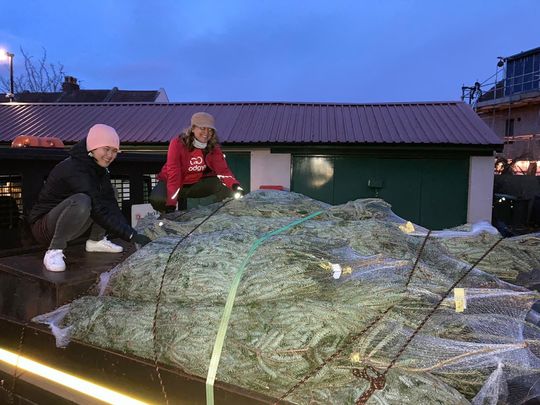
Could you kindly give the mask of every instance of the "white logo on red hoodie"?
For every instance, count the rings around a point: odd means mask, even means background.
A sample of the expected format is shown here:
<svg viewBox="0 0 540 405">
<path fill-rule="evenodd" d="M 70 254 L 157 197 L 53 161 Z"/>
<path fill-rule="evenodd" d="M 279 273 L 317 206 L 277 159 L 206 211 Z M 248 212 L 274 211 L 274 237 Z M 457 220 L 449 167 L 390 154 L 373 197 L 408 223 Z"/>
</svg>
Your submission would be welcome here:
<svg viewBox="0 0 540 405">
<path fill-rule="evenodd" d="M 204 163 L 203 157 L 201 156 L 197 156 L 195 157 L 191 157 L 189 163 L 188 171 L 193 172 L 201 172 L 205 170 L 206 166 Z"/>
</svg>

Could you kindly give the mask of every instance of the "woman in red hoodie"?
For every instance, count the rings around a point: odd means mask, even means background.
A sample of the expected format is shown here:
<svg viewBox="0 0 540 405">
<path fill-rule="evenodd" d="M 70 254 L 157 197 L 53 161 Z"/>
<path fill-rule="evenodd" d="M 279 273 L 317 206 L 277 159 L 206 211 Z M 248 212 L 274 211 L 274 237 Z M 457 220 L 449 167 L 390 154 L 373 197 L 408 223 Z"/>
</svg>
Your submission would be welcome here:
<svg viewBox="0 0 540 405">
<path fill-rule="evenodd" d="M 151 193 L 150 202 L 154 209 L 161 212 L 171 212 L 175 210 L 178 201 L 188 198 L 200 198 L 215 195 L 218 202 L 232 196 L 238 198 L 243 195 L 243 190 L 226 163 L 224 156 L 219 146 L 213 116 L 204 112 L 194 113 L 191 119 L 191 127 L 186 129 L 183 133 L 171 140 L 168 150 L 166 162 L 158 176 L 158 183 Z"/>
</svg>

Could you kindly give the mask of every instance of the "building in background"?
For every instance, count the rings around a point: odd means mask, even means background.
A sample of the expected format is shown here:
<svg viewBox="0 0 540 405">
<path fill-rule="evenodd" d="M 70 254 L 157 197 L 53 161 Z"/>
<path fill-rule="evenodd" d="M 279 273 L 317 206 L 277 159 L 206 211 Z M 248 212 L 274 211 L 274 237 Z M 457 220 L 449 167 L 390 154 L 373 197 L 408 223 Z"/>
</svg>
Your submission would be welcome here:
<svg viewBox="0 0 540 405">
<path fill-rule="evenodd" d="M 523 233 L 537 230 L 540 226 L 540 47 L 509 56 L 498 58 L 494 82 L 488 85 L 492 87 L 485 93 L 481 94 L 481 84 L 477 82 L 473 87 L 463 87 L 464 97 L 468 94 L 469 100 L 482 120 L 495 132 L 504 143 L 503 151 L 498 154 L 495 164 L 494 193 L 494 220 L 501 229 L 501 223 L 507 224 L 511 232 Z"/>
<path fill-rule="evenodd" d="M 512 164 L 515 174 L 523 174 L 540 175 L 540 47 L 506 57 L 499 57 L 498 65 L 502 78 L 490 90 L 479 97 L 476 103 L 476 112 L 480 117 L 504 142 L 504 148 L 501 156 Z"/>
<path fill-rule="evenodd" d="M 121 90 L 116 87 L 101 90 L 81 89 L 77 79 L 71 76 L 65 76 L 61 92 L 33 92 L 25 91 L 15 94 L 15 102 L 34 103 L 77 103 L 124 102 L 157 102 L 164 103 L 169 102 L 165 89 L 161 88 L 158 90 Z M 10 100 L 4 95 L 0 93 L 0 102 L 6 103 Z"/>
</svg>

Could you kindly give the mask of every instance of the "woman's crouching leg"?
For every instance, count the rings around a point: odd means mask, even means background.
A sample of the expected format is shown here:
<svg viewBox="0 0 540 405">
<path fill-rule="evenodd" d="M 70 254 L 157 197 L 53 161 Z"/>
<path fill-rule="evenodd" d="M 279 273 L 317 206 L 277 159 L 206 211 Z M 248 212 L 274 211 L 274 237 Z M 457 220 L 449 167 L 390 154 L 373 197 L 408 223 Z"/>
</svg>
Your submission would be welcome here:
<svg viewBox="0 0 540 405">
<path fill-rule="evenodd" d="M 65 249 L 68 242 L 75 239 L 83 234 L 89 228 L 92 223 L 90 216 L 91 210 L 91 199 L 87 194 L 79 193 L 71 196 L 66 199 L 48 213 L 45 218 L 47 229 L 52 231 L 53 235 L 48 249 Z"/>
</svg>

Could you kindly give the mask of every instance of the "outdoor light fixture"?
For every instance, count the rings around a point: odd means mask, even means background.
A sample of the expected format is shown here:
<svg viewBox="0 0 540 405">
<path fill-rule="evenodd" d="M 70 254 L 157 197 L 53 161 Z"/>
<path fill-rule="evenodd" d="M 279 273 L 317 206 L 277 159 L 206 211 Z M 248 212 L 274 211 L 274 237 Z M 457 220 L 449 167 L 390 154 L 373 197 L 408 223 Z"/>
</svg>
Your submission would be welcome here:
<svg viewBox="0 0 540 405">
<path fill-rule="evenodd" d="M 13 66 L 13 62 L 14 54 L 2 49 L 1 51 L 0 49 L 0 60 L 9 60 L 10 78 L 10 93 L 6 94 L 6 97 L 8 97 L 10 102 L 13 102 L 14 98 L 14 83 Z"/>
<path fill-rule="evenodd" d="M 506 58 L 504 57 L 499 56 L 497 57 L 499 60 L 497 64 L 498 67 L 501 68 L 503 67 L 506 61 Z"/>
</svg>

